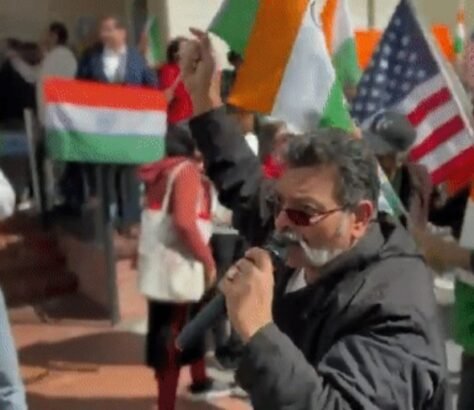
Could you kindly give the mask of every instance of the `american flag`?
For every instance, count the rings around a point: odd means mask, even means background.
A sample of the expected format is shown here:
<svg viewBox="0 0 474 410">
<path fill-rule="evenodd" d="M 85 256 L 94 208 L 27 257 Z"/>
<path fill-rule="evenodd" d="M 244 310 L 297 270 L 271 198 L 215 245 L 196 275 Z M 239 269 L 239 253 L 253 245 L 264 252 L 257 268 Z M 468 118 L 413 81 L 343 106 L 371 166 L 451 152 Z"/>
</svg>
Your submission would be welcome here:
<svg viewBox="0 0 474 410">
<path fill-rule="evenodd" d="M 370 65 L 364 74 L 359 85 L 357 96 L 353 102 L 352 113 L 363 129 L 369 126 L 377 114 L 388 109 L 406 115 L 417 131 L 417 138 L 410 153 L 410 159 L 426 166 L 435 185 L 466 171 L 465 166 L 474 167 L 474 141 L 469 127 L 462 118 L 460 107 L 454 98 L 447 81 L 430 49 L 429 45 L 411 7 L 406 0 L 401 0 L 384 34 Z"/>
</svg>

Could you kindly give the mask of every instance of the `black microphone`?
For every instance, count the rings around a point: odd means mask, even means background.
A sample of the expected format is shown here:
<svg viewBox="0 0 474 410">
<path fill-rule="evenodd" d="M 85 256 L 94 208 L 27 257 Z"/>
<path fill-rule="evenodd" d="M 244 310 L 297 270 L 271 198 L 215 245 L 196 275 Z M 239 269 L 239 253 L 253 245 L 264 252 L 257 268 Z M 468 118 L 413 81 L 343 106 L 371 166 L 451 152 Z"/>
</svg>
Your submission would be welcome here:
<svg viewBox="0 0 474 410">
<path fill-rule="evenodd" d="M 226 308 L 225 297 L 219 292 L 203 309 L 199 311 L 193 319 L 187 324 L 184 327 L 176 339 L 176 346 L 178 350 L 183 351 L 193 346 L 214 323 L 226 314 Z M 288 246 L 295 241 L 284 234 L 274 233 L 266 243 L 261 247 L 269 253 L 274 267 L 282 264 L 285 260 Z"/>
</svg>

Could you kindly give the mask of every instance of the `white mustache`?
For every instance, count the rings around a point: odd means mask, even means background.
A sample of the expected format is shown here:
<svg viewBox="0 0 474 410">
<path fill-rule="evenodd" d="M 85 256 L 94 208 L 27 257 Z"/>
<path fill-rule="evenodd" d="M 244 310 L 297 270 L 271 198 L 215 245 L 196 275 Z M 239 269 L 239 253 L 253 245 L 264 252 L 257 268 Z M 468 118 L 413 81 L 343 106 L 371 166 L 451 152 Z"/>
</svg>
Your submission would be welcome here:
<svg viewBox="0 0 474 410">
<path fill-rule="evenodd" d="M 288 245 L 299 245 L 303 239 L 302 237 L 294 232 L 289 230 L 282 231 L 284 232 L 279 233 L 279 237 L 281 237 L 284 241 L 288 243 Z"/>
</svg>

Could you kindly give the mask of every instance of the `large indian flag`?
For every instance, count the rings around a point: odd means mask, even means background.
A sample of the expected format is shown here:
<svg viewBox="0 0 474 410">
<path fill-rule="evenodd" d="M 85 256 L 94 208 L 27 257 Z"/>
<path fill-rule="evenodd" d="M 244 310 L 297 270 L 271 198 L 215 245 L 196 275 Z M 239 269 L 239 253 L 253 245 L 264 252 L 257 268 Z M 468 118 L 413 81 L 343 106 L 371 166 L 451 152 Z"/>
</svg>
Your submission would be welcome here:
<svg viewBox="0 0 474 410">
<path fill-rule="evenodd" d="M 229 99 L 229 103 L 248 110 L 270 115 L 285 121 L 301 132 L 312 130 L 319 127 L 330 126 L 346 129 L 352 129 L 352 122 L 345 106 L 343 95 L 328 53 L 323 33 L 319 21 L 319 11 L 312 0 L 294 0 L 290 2 L 277 2 L 273 0 L 260 0 L 253 27 L 246 46 L 244 62 L 239 71 L 235 85 Z"/>
<path fill-rule="evenodd" d="M 159 91 L 135 87 L 129 87 L 63 79 L 48 79 L 45 84 L 47 145 L 50 154 L 54 159 L 65 161 L 124 164 L 140 164 L 156 161 L 164 155 L 164 138 L 167 128 L 166 111 L 167 103 L 163 94 Z"/>
<path fill-rule="evenodd" d="M 271 115 L 292 125 L 295 130 L 303 132 L 329 126 L 352 130 L 353 124 L 344 102 L 343 94 L 330 58 L 319 20 L 319 11 L 314 0 L 294 0 L 290 2 L 277 2 L 273 0 L 227 0 L 223 4 L 209 29 L 227 42 L 232 49 L 244 55 L 244 63 L 240 69 L 236 83 L 229 99 L 230 103 L 245 109 Z M 379 168 L 382 190 L 379 200 L 379 209 L 398 215 L 404 212 L 401 203 L 381 169 Z M 236 26 L 240 20 L 240 29 Z"/>
<path fill-rule="evenodd" d="M 358 61 L 354 33 L 348 4 L 348 0 L 327 0 L 321 15 L 326 40 L 339 81 L 345 87 L 353 87 L 357 86 L 362 74 Z"/>
</svg>

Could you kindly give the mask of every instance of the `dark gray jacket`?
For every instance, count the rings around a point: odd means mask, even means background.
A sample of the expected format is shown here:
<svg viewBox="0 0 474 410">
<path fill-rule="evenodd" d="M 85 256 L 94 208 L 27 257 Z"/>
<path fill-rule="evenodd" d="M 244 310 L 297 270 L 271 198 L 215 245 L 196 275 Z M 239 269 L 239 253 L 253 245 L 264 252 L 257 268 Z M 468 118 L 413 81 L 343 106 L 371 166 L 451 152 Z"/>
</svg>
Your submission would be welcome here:
<svg viewBox="0 0 474 410">
<path fill-rule="evenodd" d="M 238 380 L 249 394 L 255 410 L 308 410 L 312 409 L 339 410 L 444 410 L 449 408 L 444 346 L 438 328 L 432 276 L 407 233 L 400 225 L 383 216 L 375 222 L 358 245 L 326 266 L 318 283 L 293 293 L 284 292 L 292 271 L 276 269 L 276 287 L 273 312 L 275 323 L 261 330 L 247 345 L 237 375 Z M 219 190 L 222 203 L 234 211 L 236 227 L 255 245 L 261 244 L 272 229 L 272 220 L 265 210 L 265 186 L 258 159 L 250 152 L 235 126 L 221 109 L 195 118 L 191 123 L 191 128 L 205 159 L 207 172 Z"/>
</svg>

